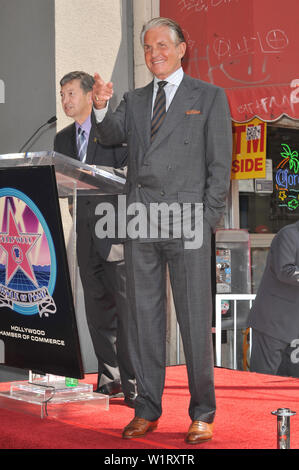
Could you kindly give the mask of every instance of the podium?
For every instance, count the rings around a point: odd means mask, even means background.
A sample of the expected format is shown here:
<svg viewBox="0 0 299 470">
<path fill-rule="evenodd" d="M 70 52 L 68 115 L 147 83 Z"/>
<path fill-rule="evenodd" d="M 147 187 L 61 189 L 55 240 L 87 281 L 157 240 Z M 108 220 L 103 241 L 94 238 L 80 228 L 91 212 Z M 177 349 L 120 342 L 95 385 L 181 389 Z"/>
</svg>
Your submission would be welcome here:
<svg viewBox="0 0 299 470">
<path fill-rule="evenodd" d="M 46 417 L 50 409 L 54 415 L 65 413 L 67 404 L 77 405 L 76 412 L 85 404 L 109 409 L 109 400 L 107 396 L 94 393 L 91 385 L 80 382 L 75 386 L 66 386 L 64 377 L 82 379 L 86 370 L 82 354 L 88 328 L 78 307 L 82 300 L 78 292 L 79 278 L 77 261 L 76 230 L 78 205 L 80 198 L 122 194 L 126 178 L 122 171 L 107 167 L 94 167 L 55 152 L 37 152 L 34 153 L 0 155 L 0 350 L 0 363 L 29 370 L 29 380 L 25 382 L 13 382 L 8 390 L 0 394 L 0 406 L 29 411 L 37 410 L 41 417 Z"/>
</svg>

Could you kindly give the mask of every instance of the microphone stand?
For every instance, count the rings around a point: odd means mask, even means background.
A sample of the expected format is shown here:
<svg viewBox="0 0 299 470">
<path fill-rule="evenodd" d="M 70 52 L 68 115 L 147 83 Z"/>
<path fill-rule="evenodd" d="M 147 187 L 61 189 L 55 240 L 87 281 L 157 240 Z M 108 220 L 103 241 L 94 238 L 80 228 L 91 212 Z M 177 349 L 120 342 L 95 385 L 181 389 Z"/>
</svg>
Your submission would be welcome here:
<svg viewBox="0 0 299 470">
<path fill-rule="evenodd" d="M 53 117 L 49 119 L 46 123 L 42 124 L 34 133 L 25 143 L 21 148 L 18 153 L 21 153 L 23 150 L 27 145 L 35 136 L 42 128 L 48 124 L 50 124 L 56 121 L 58 117 L 54 116 Z"/>
</svg>

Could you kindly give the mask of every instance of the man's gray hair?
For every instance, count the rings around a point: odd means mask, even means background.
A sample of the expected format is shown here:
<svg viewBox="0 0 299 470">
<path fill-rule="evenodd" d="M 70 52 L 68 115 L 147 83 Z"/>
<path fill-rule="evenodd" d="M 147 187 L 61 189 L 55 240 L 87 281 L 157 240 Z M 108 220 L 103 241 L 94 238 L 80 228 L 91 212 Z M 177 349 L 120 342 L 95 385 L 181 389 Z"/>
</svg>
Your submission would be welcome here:
<svg viewBox="0 0 299 470">
<path fill-rule="evenodd" d="M 171 32 L 173 39 L 176 44 L 176 45 L 182 42 L 186 42 L 184 35 L 180 26 L 178 23 L 171 19 L 162 17 L 157 17 L 159 18 L 154 18 L 150 20 L 143 26 L 140 37 L 141 43 L 143 47 L 144 45 L 144 37 L 146 32 L 151 29 L 165 26 L 169 28 Z"/>
<path fill-rule="evenodd" d="M 60 85 L 61 87 L 65 85 L 67 83 L 73 80 L 80 80 L 80 86 L 83 90 L 86 94 L 87 93 L 92 90 L 93 86 L 95 82 L 94 78 L 89 74 L 81 71 L 74 71 L 65 75 L 60 81 Z"/>
</svg>

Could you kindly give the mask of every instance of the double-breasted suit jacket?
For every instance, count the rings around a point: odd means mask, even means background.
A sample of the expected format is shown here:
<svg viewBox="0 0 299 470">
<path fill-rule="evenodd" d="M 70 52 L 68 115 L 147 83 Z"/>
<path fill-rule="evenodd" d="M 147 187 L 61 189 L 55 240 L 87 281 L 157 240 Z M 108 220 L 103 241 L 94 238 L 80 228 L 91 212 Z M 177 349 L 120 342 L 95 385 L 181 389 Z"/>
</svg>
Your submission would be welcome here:
<svg viewBox="0 0 299 470">
<path fill-rule="evenodd" d="M 108 144 L 127 142 L 128 148 L 128 171 L 125 191 L 128 196 L 128 203 L 138 201 L 146 203 L 153 201 L 168 202 L 202 202 L 204 206 L 204 216 L 213 229 L 224 211 L 226 197 L 229 186 L 232 154 L 231 123 L 230 113 L 224 90 L 185 75 L 169 108 L 163 123 L 152 145 L 150 139 L 153 82 L 143 88 L 127 93 L 114 114 L 109 110 L 103 122 L 98 127 L 98 134 L 102 142 Z"/>
</svg>

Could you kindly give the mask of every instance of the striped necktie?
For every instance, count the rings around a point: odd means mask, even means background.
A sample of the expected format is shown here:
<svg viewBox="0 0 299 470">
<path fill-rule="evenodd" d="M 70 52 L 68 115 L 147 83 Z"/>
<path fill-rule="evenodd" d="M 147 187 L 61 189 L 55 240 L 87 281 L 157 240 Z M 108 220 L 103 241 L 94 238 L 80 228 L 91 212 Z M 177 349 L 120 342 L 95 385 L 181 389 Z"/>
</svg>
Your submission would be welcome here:
<svg viewBox="0 0 299 470">
<path fill-rule="evenodd" d="M 85 131 L 80 128 L 78 130 L 78 156 L 80 161 L 84 162 L 86 158 L 87 145 L 87 141 L 85 133 Z"/>
<path fill-rule="evenodd" d="M 159 89 L 158 89 L 154 105 L 152 121 L 151 126 L 151 141 L 153 141 L 165 117 L 166 113 L 166 98 L 165 94 L 164 87 L 167 83 L 166 81 L 159 81 L 158 84 Z"/>
</svg>

